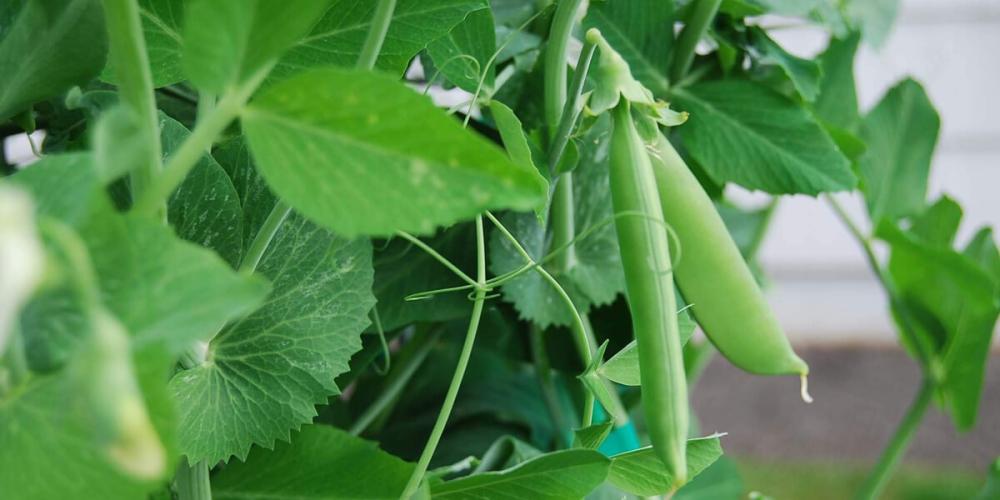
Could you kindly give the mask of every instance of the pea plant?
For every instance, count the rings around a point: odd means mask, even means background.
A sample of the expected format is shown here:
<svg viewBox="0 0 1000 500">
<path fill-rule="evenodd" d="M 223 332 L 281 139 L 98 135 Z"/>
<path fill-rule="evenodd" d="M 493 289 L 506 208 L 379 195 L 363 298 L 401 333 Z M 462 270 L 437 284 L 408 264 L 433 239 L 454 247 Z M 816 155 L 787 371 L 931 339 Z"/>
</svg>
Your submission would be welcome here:
<svg viewBox="0 0 1000 500">
<path fill-rule="evenodd" d="M 893 13 L 859 0 L 558 0 L 7 0 L 0 5 L 0 122 L 4 136 L 44 129 L 34 165 L 2 167 L 0 205 L 0 499 L 82 499 L 642 498 L 736 498 L 745 496 L 732 462 L 722 456 L 725 435 L 702 432 L 687 396 L 714 350 L 751 375 L 798 375 L 806 402 L 808 364 L 795 354 L 761 291 L 755 256 L 780 195 L 826 196 L 863 246 L 889 298 L 903 345 L 924 370 L 923 387 L 859 496 L 877 498 L 932 401 L 963 431 L 974 426 L 992 332 L 1000 309 L 1000 259 L 989 227 L 956 248 L 961 206 L 949 197 L 927 202 L 927 180 L 940 120 L 919 84 L 907 78 L 864 115 L 858 108 L 852 66 L 859 44 L 883 41 Z M 814 61 L 789 54 L 768 33 L 766 13 L 829 30 L 829 47 Z M 871 222 L 862 230 L 827 193 L 856 190 L 864 196 Z M 774 196 L 764 209 L 743 209 L 725 199 L 728 183 Z M 447 110 L 430 99 L 449 89 L 464 101 Z M 890 249 L 884 261 L 871 249 L 876 240 Z M 697 324 L 708 340 L 690 339 Z"/>
</svg>

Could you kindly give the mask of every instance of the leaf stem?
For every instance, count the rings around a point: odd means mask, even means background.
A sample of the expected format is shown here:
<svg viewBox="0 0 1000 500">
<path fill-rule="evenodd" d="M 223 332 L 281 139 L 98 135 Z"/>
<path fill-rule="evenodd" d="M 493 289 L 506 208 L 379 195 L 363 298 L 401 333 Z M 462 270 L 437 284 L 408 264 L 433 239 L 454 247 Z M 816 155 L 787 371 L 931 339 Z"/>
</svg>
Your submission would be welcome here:
<svg viewBox="0 0 1000 500">
<path fill-rule="evenodd" d="M 255 270 L 278 230 L 283 223 L 291 213 L 291 206 L 280 200 L 278 200 L 256 235 L 251 245 L 239 266 L 239 271 L 248 274 L 252 274 Z"/>
<path fill-rule="evenodd" d="M 481 214 L 476 216 L 477 241 L 477 279 L 478 287 L 476 291 L 470 322 L 461 354 L 442 407 L 429 438 L 414 470 L 400 498 L 407 500 L 411 498 L 417 490 L 427 469 L 446 426 L 455 402 L 471 356 L 485 302 L 486 288 L 486 275 L 485 242 L 483 223 Z"/>
<path fill-rule="evenodd" d="M 872 470 L 862 487 L 857 497 L 860 500 L 868 500 L 876 498 L 885 487 L 891 477 L 893 471 L 904 455 L 916 431 L 919 427 L 932 399 L 937 386 L 933 380 L 925 378 L 918 392 L 876 465 Z"/>
<path fill-rule="evenodd" d="M 396 0 L 379 0 L 377 8 L 372 21 L 371 27 L 368 32 L 357 64 L 357 68 L 369 69 L 373 69 L 377 61 L 378 56 L 383 44 L 391 22 L 396 3 Z"/>
<path fill-rule="evenodd" d="M 428 337 L 422 341 L 417 350 L 394 370 L 387 385 L 381 391 L 378 398 L 368 406 L 349 428 L 348 432 L 356 436 L 361 435 L 371 424 L 399 395 L 436 345 L 444 330 L 439 328 Z"/>
<path fill-rule="evenodd" d="M 250 97 L 270 71 L 272 65 L 268 65 L 243 86 L 234 91 L 228 92 L 221 98 L 214 110 L 198 123 L 192 133 L 172 155 L 162 172 L 138 199 L 134 208 L 138 213 L 153 214 L 162 208 L 163 204 L 184 179 L 189 172 L 203 156 L 215 140 L 239 114 Z"/>
<path fill-rule="evenodd" d="M 179 500 L 211 500 L 212 496 L 209 474 L 209 467 L 204 460 L 190 466 L 186 457 L 184 457 L 175 474 L 175 485 Z"/>
<path fill-rule="evenodd" d="M 430 255 L 464 281 L 469 284 L 474 288 L 484 287 L 485 283 L 482 284 L 478 283 L 462 271 L 431 247 L 419 239 L 405 232 L 397 231 L 396 234 L 410 242 Z"/>
<path fill-rule="evenodd" d="M 109 35 L 111 61 L 114 67 L 122 100 L 134 114 L 141 127 L 141 140 L 149 146 L 148 156 L 144 161 L 145 165 L 131 174 L 131 186 L 133 199 L 137 199 L 144 194 L 148 187 L 159 174 L 162 168 L 162 150 L 155 97 L 149 61 L 140 18 L 140 11 L 137 0 L 103 0 L 106 24 Z M 150 209 L 153 214 L 165 221 L 166 208 L 162 201 Z"/>
<path fill-rule="evenodd" d="M 580 99 L 582 91 L 596 47 L 592 42 L 585 41 L 578 60 L 570 86 L 568 99 L 564 104 L 560 121 L 548 153 L 548 165 L 550 173 L 554 175 L 568 142 L 581 110 Z"/>
<path fill-rule="evenodd" d="M 679 35 L 674 47 L 673 59 L 670 71 L 670 80 L 675 83 L 681 80 L 687 73 L 695 57 L 695 50 L 698 43 L 704 35 L 715 16 L 723 0 L 695 0 L 694 10 L 689 21 Z"/>
</svg>

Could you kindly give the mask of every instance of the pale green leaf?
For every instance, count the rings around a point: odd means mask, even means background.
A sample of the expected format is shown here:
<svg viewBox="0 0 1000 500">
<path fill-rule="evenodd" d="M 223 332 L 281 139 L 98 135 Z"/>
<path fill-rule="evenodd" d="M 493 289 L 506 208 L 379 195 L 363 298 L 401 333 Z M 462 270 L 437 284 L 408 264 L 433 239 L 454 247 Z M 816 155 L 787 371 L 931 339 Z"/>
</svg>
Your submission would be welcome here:
<svg viewBox="0 0 1000 500">
<path fill-rule="evenodd" d="M 278 2 L 269 0 L 193 0 L 187 8 L 184 42 L 184 60 L 187 77 L 200 89 L 219 94 L 254 78 L 258 72 L 267 69 L 286 49 L 306 35 L 330 4 L 329 0 L 286 0 Z"/>
<path fill-rule="evenodd" d="M 760 63 L 767 65 L 774 65 L 780 68 L 792 83 L 796 91 L 805 101 L 812 102 L 817 98 L 820 90 L 820 80 L 822 72 L 820 66 L 814 61 L 797 57 L 790 54 L 768 36 L 762 28 L 750 27 L 748 31 L 750 47 L 754 55 Z"/>
<path fill-rule="evenodd" d="M 899 10 L 899 0 L 846 0 L 846 15 L 852 24 L 862 32 L 864 40 L 867 44 L 876 49 L 880 48 L 887 39 Z"/>
<path fill-rule="evenodd" d="M 539 456 L 504 471 L 478 474 L 431 486 L 432 499 L 480 499 L 484 498 L 520 500 L 526 498 L 544 498 L 552 500 L 579 500 L 604 481 L 608 474 L 609 460 L 598 452 L 590 450 L 563 450 Z"/>
<path fill-rule="evenodd" d="M 609 421 L 603 423 L 595 424 L 585 428 L 574 430 L 573 447 L 593 450 L 597 450 L 601 446 L 612 430 L 614 426 L 614 422 Z"/>
<path fill-rule="evenodd" d="M 583 22 L 585 29 L 598 28 L 607 41 L 628 63 L 635 78 L 660 97 L 666 92 L 668 85 L 666 72 L 670 50 L 673 44 L 673 3 L 656 0 L 615 0 L 592 3 Z"/>
<path fill-rule="evenodd" d="M 632 341 L 601 366 L 597 372 L 612 381 L 627 386 L 640 386 L 640 379 L 638 349 L 636 341 Z M 681 336 L 682 344 L 687 342 L 693 333 L 696 326 L 689 312 L 685 310 L 678 313 L 678 328 Z"/>
<path fill-rule="evenodd" d="M 370 0 L 334 0 L 308 35 L 297 42 L 280 60 L 274 71 L 277 78 L 284 78 L 307 69 L 323 66 L 335 66 L 352 67 L 356 64 L 368 32 L 377 3 Z M 389 30 L 375 66 L 396 76 L 402 75 L 411 59 L 431 42 L 446 34 L 472 12 L 487 8 L 487 0 L 397 0 Z"/>
<path fill-rule="evenodd" d="M 896 219 L 917 213 L 925 206 L 929 170 L 940 126 L 939 116 L 920 84 L 907 78 L 892 88 L 866 117 L 860 134 L 868 146 L 867 153 L 859 160 L 859 170 L 871 220 L 876 221 L 883 216 Z"/>
<path fill-rule="evenodd" d="M 429 235 L 435 228 L 473 217 L 485 209 L 531 209 L 543 200 L 546 193 L 544 180 L 530 167 L 514 163 L 498 148 L 468 130 L 424 98 L 384 73 L 330 68 L 305 73 L 274 87 L 254 101 L 242 120 L 257 164 L 271 188 L 292 206 L 325 227 L 347 236 L 362 234 L 388 236 L 399 230 Z"/>
<path fill-rule="evenodd" d="M 192 461 L 207 460 L 212 463 L 234 456 L 244 459 L 254 443 L 270 449 L 277 439 L 288 440 L 290 431 L 310 422 L 316 414 L 315 406 L 340 392 L 334 378 L 348 370 L 350 357 L 361 348 L 361 332 L 369 325 L 368 312 L 374 304 L 372 289 L 371 243 L 367 240 L 348 240 L 317 227 L 295 213 L 280 227 L 256 269 L 256 273 L 267 277 L 275 285 L 264 306 L 248 317 L 234 323 L 213 339 L 209 346 L 208 363 L 178 374 L 169 382 L 181 409 L 179 438 L 182 449 Z"/>
<path fill-rule="evenodd" d="M 739 468 L 734 461 L 724 456 L 717 460 L 700 474 L 677 491 L 671 500 L 697 500 L 736 499 L 747 492 L 741 478 Z"/>
<path fill-rule="evenodd" d="M 611 465 L 608 475 L 608 481 L 626 492 L 645 497 L 668 494 L 674 487 L 674 479 L 667 473 L 666 468 L 650 446 L 611 457 Z M 687 477 L 689 481 L 695 477 L 718 459 L 723 454 L 718 435 L 688 440 L 686 449 L 687 463 Z"/>
<path fill-rule="evenodd" d="M 232 462 L 224 470 L 212 476 L 212 491 L 214 500 L 258 500 L 266 498 L 272 500 L 394 500 L 400 497 L 414 466 L 379 449 L 376 443 L 363 440 L 334 427 L 319 425 L 309 425 L 293 435 L 291 444 L 278 443 L 272 451 L 255 448 L 244 463 Z"/>
<path fill-rule="evenodd" d="M 127 106 L 116 104 L 109 109 L 100 113 L 92 135 L 93 148 L 97 173 L 101 183 L 108 184 L 141 166 L 151 154 L 151 146 L 144 138 L 141 125 L 136 116 Z M 114 101 L 118 101 L 116 94 Z"/>
<path fill-rule="evenodd" d="M 460 88 L 472 93 L 476 93 L 481 79 L 483 80 L 482 96 L 492 95 L 495 79 L 495 67 L 488 64 L 496 49 L 496 40 L 493 16 L 490 9 L 479 9 L 469 13 L 466 18 L 448 33 L 429 44 L 427 50 L 436 66 L 446 78 Z"/>
<path fill-rule="evenodd" d="M 776 194 L 806 194 L 814 196 L 821 192 L 849 190 L 855 186 L 856 180 L 847 160 L 829 136 L 805 110 L 782 96 L 760 85 L 745 80 L 725 80 L 698 84 L 675 92 L 677 109 L 690 112 L 690 118 L 679 129 L 690 154 L 716 182 L 733 182 L 749 189 Z"/>
<path fill-rule="evenodd" d="M 187 5 L 193 3 L 189 0 L 138 0 L 140 16 L 153 85 L 158 88 L 177 83 L 186 80 L 183 61 L 185 9 Z M 108 64 L 101 76 L 102 80 L 116 84 L 113 65 Z"/>
<path fill-rule="evenodd" d="M 4 13 L 12 23 L 0 32 L 0 68 L 5 68 L 0 74 L 0 123 L 30 107 L 33 103 L 57 96 L 75 85 L 85 85 L 99 74 L 105 63 L 108 45 L 104 25 L 103 13 L 99 0 L 29 0 L 15 13 L 8 11 Z M 11 7 L 18 3 L 12 2 Z"/>
</svg>

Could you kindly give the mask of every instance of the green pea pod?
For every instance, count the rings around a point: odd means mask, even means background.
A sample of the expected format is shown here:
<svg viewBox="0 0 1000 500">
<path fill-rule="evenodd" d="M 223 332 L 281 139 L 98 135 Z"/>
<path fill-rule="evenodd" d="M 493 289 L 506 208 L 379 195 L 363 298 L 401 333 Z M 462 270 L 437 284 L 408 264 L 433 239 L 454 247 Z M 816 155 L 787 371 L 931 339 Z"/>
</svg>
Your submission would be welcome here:
<svg viewBox="0 0 1000 500">
<path fill-rule="evenodd" d="M 676 281 L 687 302 L 692 304 L 691 310 L 708 337 L 723 355 L 743 370 L 760 375 L 801 374 L 804 382 L 809 370 L 807 365 L 792 349 L 777 319 L 756 282 L 708 195 L 666 138 L 660 135 L 650 155 L 664 218 L 677 235 L 683 252 L 676 268 Z M 808 398 L 803 386 L 803 396 Z"/>
<path fill-rule="evenodd" d="M 652 447 L 679 487 L 686 481 L 686 443 L 689 413 L 681 343 L 677 320 L 672 265 L 661 205 L 649 156 L 632 120 L 629 101 L 623 97 L 612 110 L 613 127 L 610 156 L 610 183 L 615 213 L 634 214 L 620 217 L 615 222 L 626 280 L 627 293 L 638 349 L 643 408 Z"/>
</svg>

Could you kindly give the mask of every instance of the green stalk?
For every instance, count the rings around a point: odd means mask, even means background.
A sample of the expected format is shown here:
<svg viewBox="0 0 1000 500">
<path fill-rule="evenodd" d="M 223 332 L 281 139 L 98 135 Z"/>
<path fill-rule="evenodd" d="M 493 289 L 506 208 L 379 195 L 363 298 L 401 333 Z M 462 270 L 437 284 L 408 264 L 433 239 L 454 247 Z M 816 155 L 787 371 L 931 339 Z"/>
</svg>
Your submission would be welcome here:
<svg viewBox="0 0 1000 500">
<path fill-rule="evenodd" d="M 254 272 L 259 263 L 278 230 L 283 223 L 291 213 L 291 206 L 280 200 L 279 199 L 255 237 L 251 245 L 239 266 L 239 271 L 249 274 Z"/>
<path fill-rule="evenodd" d="M 687 74 L 694 59 L 696 46 L 704 35 L 715 16 L 723 0 L 695 0 L 694 10 L 689 21 L 678 36 L 674 46 L 673 60 L 670 71 L 670 78 L 673 84 L 679 81 Z"/>
<path fill-rule="evenodd" d="M 132 199 L 138 199 L 157 176 L 162 168 L 162 147 L 160 138 L 157 111 L 149 61 L 140 18 L 140 12 L 137 0 L 103 0 L 106 24 L 109 35 L 111 62 L 114 66 L 122 102 L 131 109 L 141 128 L 141 140 L 150 146 L 144 167 L 136 170 L 131 175 Z M 162 201 L 149 211 L 154 215 L 165 220 L 166 208 Z"/>
<path fill-rule="evenodd" d="M 477 282 L 479 286 L 475 293 L 472 313 L 464 345 L 444 402 L 428 441 L 400 498 L 407 500 L 411 498 L 417 490 L 427 469 L 446 426 L 455 402 L 470 359 L 485 301 L 486 291 L 486 276 L 485 241 L 482 217 L 481 215 L 476 217 L 477 238 Z"/>
<path fill-rule="evenodd" d="M 19 321 L 15 320 L 10 326 L 10 335 L 7 347 L 0 361 L 4 361 L 7 374 L 6 380 L 0 379 L 0 395 L 4 394 L 8 389 L 17 387 L 26 380 L 30 372 L 27 365 L 27 361 L 24 348 L 24 341 L 20 329 Z"/>
<path fill-rule="evenodd" d="M 378 6 L 373 19 L 372 24 L 364 43 L 357 65 L 358 68 L 371 69 L 375 66 L 378 56 L 383 44 L 391 22 L 396 2 L 396 0 L 379 0 Z"/>
<path fill-rule="evenodd" d="M 904 455 L 932 400 L 937 385 L 931 379 L 925 379 L 922 384 L 913 402 L 897 428 L 889 443 L 883 452 L 876 466 L 872 470 L 862 487 L 857 497 L 860 500 L 869 500 L 877 498 L 888 482 L 895 468 Z"/>
<path fill-rule="evenodd" d="M 556 249 L 566 247 L 563 251 L 553 256 L 552 270 L 558 274 L 566 274 L 577 262 L 575 250 L 575 245 L 565 246 L 574 240 L 576 231 L 575 226 L 575 216 L 572 172 L 565 172 L 557 180 L 550 210 L 550 221 L 552 232 L 552 237 L 550 249 Z"/>
<path fill-rule="evenodd" d="M 548 126 L 553 127 L 557 126 L 566 101 L 567 91 L 567 58 L 568 44 L 575 17 L 583 0 L 560 0 L 556 8 L 550 31 L 546 50 L 544 94 L 545 98 L 545 119 Z"/>
<path fill-rule="evenodd" d="M 548 165 L 550 173 L 554 174 L 557 168 L 576 122 L 582 109 L 579 104 L 582 91 L 596 47 L 594 43 L 585 41 L 574 72 L 573 79 L 570 84 L 569 98 L 564 105 L 560 121 L 548 153 L 549 161 Z"/>
<path fill-rule="evenodd" d="M 353 423 L 348 432 L 356 436 L 361 435 L 371 424 L 401 393 L 416 372 L 436 345 L 444 329 L 439 329 L 425 339 L 421 339 L 420 344 L 415 352 L 394 370 L 391 379 L 383 389 L 379 396 Z"/>
<path fill-rule="evenodd" d="M 210 469 L 204 460 L 192 466 L 189 465 L 186 456 L 178 467 L 175 476 L 175 487 L 177 491 L 179 500 L 211 500 L 212 496 L 209 474 Z"/>
</svg>

